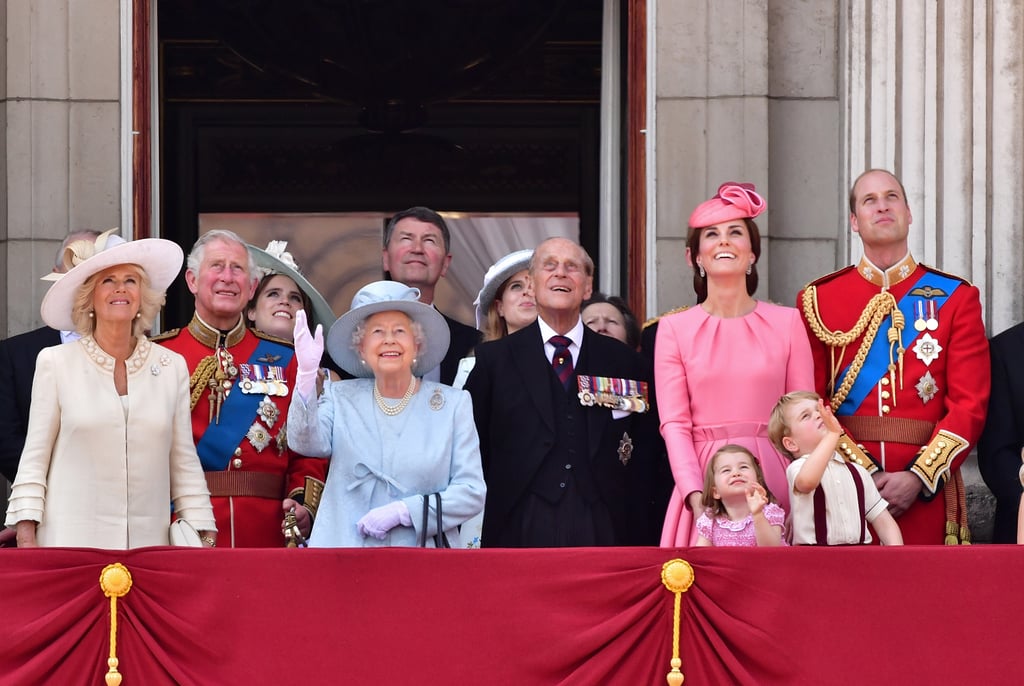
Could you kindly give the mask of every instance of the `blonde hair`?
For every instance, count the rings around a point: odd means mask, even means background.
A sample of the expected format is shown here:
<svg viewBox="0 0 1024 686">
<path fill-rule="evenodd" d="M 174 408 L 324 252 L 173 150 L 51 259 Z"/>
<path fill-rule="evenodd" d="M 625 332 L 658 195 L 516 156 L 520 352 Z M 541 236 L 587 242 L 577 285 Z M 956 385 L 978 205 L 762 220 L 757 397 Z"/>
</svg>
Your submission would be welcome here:
<svg viewBox="0 0 1024 686">
<path fill-rule="evenodd" d="M 749 457 L 754 468 L 758 483 L 764 488 L 769 502 L 776 503 L 776 499 L 767 486 L 763 472 L 759 461 L 749 449 L 737 444 L 727 444 L 718 449 L 709 461 L 705 470 L 705 475 L 701 503 L 712 515 L 717 517 L 725 512 L 725 508 L 721 499 L 713 497 L 715 463 L 719 456 L 725 454 L 744 454 Z"/>
<path fill-rule="evenodd" d="M 166 299 L 165 293 L 152 287 L 147 273 L 141 266 L 134 264 L 130 265 L 138 270 L 141 278 L 140 291 L 140 307 L 138 315 L 132 322 L 132 335 L 139 338 L 152 329 L 155 319 Z M 104 272 L 99 272 L 89 277 L 77 290 L 72 305 L 71 316 L 76 332 L 83 336 L 92 335 L 96 324 L 94 316 L 90 316 L 93 311 L 93 299 L 98 275 Z"/>
<path fill-rule="evenodd" d="M 816 402 L 821 401 L 821 396 L 813 391 L 793 391 L 780 397 L 771 412 L 768 424 L 768 434 L 772 443 L 780 453 L 789 457 L 795 457 L 795 455 L 785 448 L 782 442 L 783 438 L 790 435 L 791 429 L 786 420 L 785 411 L 792 404 L 801 400 L 810 400 Z"/>
</svg>

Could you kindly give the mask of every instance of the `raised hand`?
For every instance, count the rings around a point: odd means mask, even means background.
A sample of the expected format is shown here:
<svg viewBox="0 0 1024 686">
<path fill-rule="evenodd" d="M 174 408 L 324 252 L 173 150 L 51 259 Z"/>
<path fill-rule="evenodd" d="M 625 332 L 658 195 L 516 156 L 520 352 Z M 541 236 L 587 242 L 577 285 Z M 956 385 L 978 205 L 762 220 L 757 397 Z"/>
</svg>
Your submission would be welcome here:
<svg viewBox="0 0 1024 686">
<path fill-rule="evenodd" d="M 317 376 L 324 349 L 324 345 L 322 325 L 318 324 L 315 333 L 311 335 L 307 323 L 307 319 L 304 310 L 299 310 L 296 314 L 293 335 L 293 342 L 297 363 L 296 392 L 306 400 L 315 394 Z"/>
</svg>

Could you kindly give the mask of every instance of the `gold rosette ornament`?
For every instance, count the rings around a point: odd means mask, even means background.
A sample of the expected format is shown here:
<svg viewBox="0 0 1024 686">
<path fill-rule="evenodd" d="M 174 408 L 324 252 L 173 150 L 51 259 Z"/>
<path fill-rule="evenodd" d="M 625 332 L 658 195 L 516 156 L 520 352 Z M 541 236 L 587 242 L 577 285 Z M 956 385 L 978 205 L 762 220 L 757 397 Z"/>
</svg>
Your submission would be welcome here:
<svg viewBox="0 0 1024 686">
<path fill-rule="evenodd" d="M 101 572 L 99 582 L 105 596 L 110 598 L 110 656 L 108 660 L 108 671 L 105 675 L 106 686 L 120 686 L 123 676 L 117 671 L 118 661 L 116 654 L 117 605 L 117 598 L 122 597 L 128 593 L 132 585 L 132 578 L 127 568 L 121 563 L 115 563 L 106 566 Z"/>
<path fill-rule="evenodd" d="M 681 662 L 679 655 L 681 594 L 689 589 L 694 579 L 694 572 L 692 566 L 684 560 L 677 558 L 664 563 L 661 574 L 661 581 L 666 588 L 674 594 L 673 635 L 673 655 L 670 663 L 672 668 L 665 678 L 670 686 L 680 686 L 684 681 L 684 676 L 680 670 Z"/>
</svg>

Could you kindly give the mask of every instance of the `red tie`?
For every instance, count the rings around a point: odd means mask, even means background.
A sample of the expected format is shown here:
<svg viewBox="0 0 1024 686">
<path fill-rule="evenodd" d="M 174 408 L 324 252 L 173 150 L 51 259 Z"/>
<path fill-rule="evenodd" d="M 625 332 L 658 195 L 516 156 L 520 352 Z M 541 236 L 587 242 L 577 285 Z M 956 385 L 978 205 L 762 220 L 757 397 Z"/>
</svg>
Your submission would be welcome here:
<svg viewBox="0 0 1024 686">
<path fill-rule="evenodd" d="M 569 390 L 571 380 L 573 375 L 573 362 L 572 355 L 569 349 L 571 341 L 568 337 L 558 335 L 550 337 L 549 341 L 555 348 L 552 360 L 552 366 L 566 390 Z"/>
</svg>

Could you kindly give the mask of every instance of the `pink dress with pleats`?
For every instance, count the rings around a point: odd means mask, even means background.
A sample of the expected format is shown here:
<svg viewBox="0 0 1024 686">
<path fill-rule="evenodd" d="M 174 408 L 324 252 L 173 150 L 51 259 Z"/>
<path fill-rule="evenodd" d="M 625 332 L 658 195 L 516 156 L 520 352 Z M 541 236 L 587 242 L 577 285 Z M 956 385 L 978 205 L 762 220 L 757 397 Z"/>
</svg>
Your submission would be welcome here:
<svg viewBox="0 0 1024 686">
<path fill-rule="evenodd" d="M 659 319 L 655 350 L 655 375 L 660 421 L 676 486 L 671 497 L 661 537 L 662 547 L 694 546 L 697 536 L 693 514 L 684 503 L 689 492 L 702 491 L 705 469 L 713 453 L 722 446 L 731 443 L 745 446 L 760 460 L 767 485 L 785 511 L 789 512 L 789 496 L 785 470 L 789 460 L 777 452 L 768 438 L 767 423 L 771 410 L 781 395 L 794 390 L 814 390 L 813 363 L 805 327 L 797 309 L 758 301 L 754 310 L 745 316 L 725 319 L 711 316 L 699 306 Z"/>
</svg>

